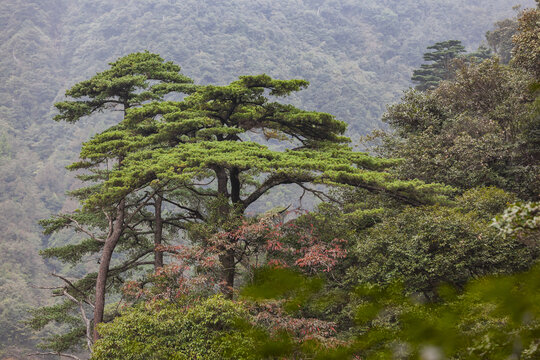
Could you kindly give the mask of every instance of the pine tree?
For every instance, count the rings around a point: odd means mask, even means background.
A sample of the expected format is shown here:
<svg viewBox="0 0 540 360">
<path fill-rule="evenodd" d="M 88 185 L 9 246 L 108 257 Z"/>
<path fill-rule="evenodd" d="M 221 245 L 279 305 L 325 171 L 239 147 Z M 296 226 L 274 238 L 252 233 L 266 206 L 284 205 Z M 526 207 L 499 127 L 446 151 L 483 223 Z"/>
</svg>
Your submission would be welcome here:
<svg viewBox="0 0 540 360">
<path fill-rule="evenodd" d="M 137 77 L 129 73 L 125 79 L 117 68 L 129 69 L 126 63 L 130 57 L 157 56 L 150 54 L 133 54 L 111 65 L 116 77 L 102 81 L 103 72 L 75 87 L 67 93 L 74 98 L 90 97 L 83 101 L 78 100 L 57 104 L 60 111 L 59 120 L 75 121 L 107 106 L 123 106 L 124 120 L 96 136 L 82 148 L 80 161 L 70 166 L 72 170 L 85 170 L 82 180 L 93 181 L 94 185 L 72 192 L 82 203 L 81 208 L 70 214 L 62 214 L 43 223 L 48 234 L 68 226 L 90 237 L 79 244 L 45 250 L 44 255 L 76 263 L 86 254 L 101 253 L 98 275 L 90 274 L 62 289 L 76 306 L 86 302 L 94 307 L 93 327 L 87 320 L 86 327 L 89 347 L 99 336 L 96 325 L 104 321 L 105 289 L 115 283 L 123 272 L 148 264 L 163 265 L 158 229 L 165 223 L 182 236 L 190 235 L 192 240 L 208 244 L 206 236 L 231 230 L 245 219 L 247 209 L 269 191 L 280 186 L 294 184 L 306 191 L 320 195 L 324 192 L 312 185 L 353 186 L 384 193 L 411 204 L 420 204 L 432 201 L 443 188 L 438 185 L 427 185 L 417 181 L 400 181 L 385 170 L 399 161 L 371 157 L 367 154 L 354 152 L 347 144 L 350 140 L 344 136 L 346 124 L 325 113 L 301 110 L 291 105 L 271 101 L 269 97 L 283 97 L 307 87 L 308 83 L 302 80 L 275 80 L 266 75 L 245 76 L 226 86 L 187 86 L 188 79 L 178 74 L 179 68 L 161 69 L 172 65 L 158 60 L 147 68 L 145 74 L 175 74 L 169 83 L 166 77 L 142 79 L 132 87 L 120 86 Z M 238 264 L 248 255 L 236 246 L 234 237 L 227 237 L 218 249 L 223 294 L 232 298 Z M 38 328 L 51 320 L 65 316 L 65 309 L 56 307 L 37 315 L 35 323 Z M 119 245 L 128 252 L 127 259 L 120 264 L 111 267 L 111 258 Z M 181 91 L 191 94 L 181 101 L 164 101 L 160 98 L 169 91 Z M 160 217 L 162 203 L 168 203 L 169 218 Z M 145 256 L 153 252 L 157 255 L 152 263 L 145 261 Z M 66 335 L 65 340 L 78 338 L 77 331 Z M 282 151 L 272 150 L 267 143 L 281 147 Z M 67 345 L 58 345 L 54 350 L 64 350 Z M 267 141 L 249 141 L 250 137 Z M 154 243 L 146 237 L 154 234 Z M 91 291 L 95 287 L 95 304 Z M 93 331 L 92 340 L 89 335 L 90 327 Z M 153 206 L 154 214 L 148 212 Z"/>
<path fill-rule="evenodd" d="M 146 263 L 139 260 L 154 249 L 154 245 L 144 242 L 136 228 L 144 219 L 142 212 L 160 192 L 156 189 L 150 193 L 139 194 L 135 192 L 126 195 L 114 202 L 101 204 L 93 207 L 82 207 L 74 212 L 66 214 L 60 214 L 42 222 L 46 235 L 68 227 L 88 237 L 79 243 L 43 250 L 44 257 L 55 257 L 65 262 L 77 264 L 85 255 L 99 253 L 98 273 L 92 273 L 75 282 L 58 275 L 66 284 L 57 290 L 57 294 L 63 294 L 67 299 L 64 304 L 42 309 L 36 313 L 31 325 L 39 329 L 51 321 L 65 319 L 65 311 L 79 307 L 85 324 L 85 333 L 89 349 L 98 336 L 83 308 L 85 303 L 93 310 L 93 324 L 103 322 L 107 286 L 121 273 Z M 156 101 L 173 92 L 192 92 L 194 88 L 190 79 L 180 73 L 180 67 L 170 62 L 166 62 L 158 55 L 145 52 L 127 55 L 110 64 L 110 69 L 97 74 L 90 79 L 77 84 L 67 91 L 65 95 L 72 99 L 54 104 L 59 111 L 54 120 L 74 123 L 83 118 L 105 110 L 121 111 L 125 116 L 129 110 L 151 100 Z M 83 202 L 98 193 L 113 168 L 120 169 L 126 156 L 143 141 L 143 137 L 130 133 L 120 123 L 97 135 L 83 146 L 80 155 L 81 160 L 67 167 L 71 170 L 85 169 L 86 173 L 78 177 L 83 181 L 92 184 L 70 194 Z M 51 340 L 48 346 L 56 351 L 63 351 L 71 346 L 82 330 L 75 328 L 69 333 Z M 119 243 L 131 251 L 128 258 L 122 265 L 111 267 L 111 260 Z"/>
<path fill-rule="evenodd" d="M 180 102 L 158 102 L 150 103 L 129 112 L 124 125 L 135 132 L 146 134 L 146 147 L 127 156 L 122 167 L 113 172 L 100 193 L 87 200 L 87 206 L 99 206 L 104 203 L 115 202 L 137 189 L 169 183 L 200 200 L 194 204 L 179 201 L 176 206 L 184 211 L 183 217 L 189 222 L 202 222 L 211 228 L 210 233 L 225 230 L 238 223 L 248 208 L 269 191 L 282 185 L 293 184 L 306 191 L 319 192 L 313 188 L 313 184 L 346 185 L 364 188 L 374 192 L 384 192 L 403 201 L 415 204 L 425 203 L 438 187 L 415 181 L 400 182 L 384 170 L 398 161 L 371 157 L 367 154 L 354 152 L 346 143 L 350 140 L 343 136 L 347 125 L 329 114 L 302 110 L 290 105 L 271 101 L 269 96 L 282 97 L 306 87 L 308 83 L 302 80 L 275 80 L 266 75 L 244 76 L 227 86 L 204 86 Z M 223 293 L 230 298 L 233 294 L 237 266 L 242 260 L 243 253 L 235 250 L 233 238 L 223 245 L 220 261 L 222 270 Z M 272 150 L 267 144 L 248 140 L 256 135 L 266 138 L 270 143 L 282 143 L 283 151 Z M 189 218 L 191 214 L 198 214 L 197 219 Z"/>
<path fill-rule="evenodd" d="M 439 42 L 426 48 L 434 51 L 425 53 L 423 57 L 425 61 L 433 63 L 427 64 L 422 64 L 420 69 L 418 69 L 413 72 L 412 81 L 418 83 L 416 89 L 423 91 L 436 88 L 440 81 L 450 79 L 453 73 L 452 66 L 452 60 L 458 57 L 460 53 L 464 53 L 465 49 L 459 40 L 447 40 L 449 41 Z"/>
</svg>

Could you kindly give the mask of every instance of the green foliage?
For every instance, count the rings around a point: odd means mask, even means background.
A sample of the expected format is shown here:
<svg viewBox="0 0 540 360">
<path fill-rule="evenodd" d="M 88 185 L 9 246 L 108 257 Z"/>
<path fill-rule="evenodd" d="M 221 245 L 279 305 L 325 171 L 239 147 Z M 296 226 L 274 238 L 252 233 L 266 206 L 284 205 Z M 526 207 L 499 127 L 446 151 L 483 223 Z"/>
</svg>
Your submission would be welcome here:
<svg viewBox="0 0 540 360">
<path fill-rule="evenodd" d="M 515 45 L 513 52 L 513 58 L 512 63 L 519 67 L 528 70 L 536 79 L 540 79 L 540 37 L 538 34 L 538 28 L 540 25 L 540 7 L 535 9 L 529 9 L 524 11 L 518 19 L 518 33 L 512 38 Z"/>
<path fill-rule="evenodd" d="M 495 54 L 497 54 L 500 58 L 502 63 L 508 64 L 511 58 L 512 54 L 511 52 L 514 46 L 511 38 L 518 32 L 518 24 L 516 19 L 505 19 L 495 23 L 495 29 L 487 32 L 486 35 L 486 39 L 488 44 Z"/>
<path fill-rule="evenodd" d="M 112 322 L 100 325 L 100 332 L 104 337 L 95 344 L 92 359 L 189 359 L 197 358 L 208 359 L 256 359 L 255 345 L 250 326 L 247 324 L 248 314 L 237 304 L 217 296 L 195 302 L 171 304 L 160 302 L 144 304 L 128 309 Z"/>
<path fill-rule="evenodd" d="M 175 230 L 193 229 L 193 224 L 201 223 L 213 231 L 202 237 L 191 239 L 203 244 L 203 252 L 211 247 L 210 238 L 223 229 L 223 223 L 237 224 L 247 208 L 274 187 L 289 184 L 307 184 L 348 185 L 386 193 L 403 201 L 421 203 L 437 200 L 448 188 L 436 184 L 430 185 L 417 181 L 403 181 L 394 178 L 385 170 L 398 161 L 375 158 L 342 145 L 350 140 L 344 135 L 346 124 L 325 113 L 301 110 L 291 105 L 270 101 L 276 97 L 284 97 L 307 86 L 304 80 L 275 80 L 266 75 L 244 76 L 227 86 L 207 85 L 187 88 L 192 93 L 181 101 L 159 101 L 167 92 L 185 89 L 186 78 L 177 74 L 180 68 L 151 53 L 137 53 L 126 56 L 111 64 L 110 69 L 72 87 L 67 93 L 73 100 L 56 104 L 61 113 L 55 119 L 74 122 L 95 112 L 119 105 L 126 116 L 124 121 L 100 133 L 84 144 L 80 154 L 81 161 L 71 164 L 70 170 L 86 169 L 81 179 L 90 182 L 90 186 L 71 193 L 82 201 L 83 207 L 71 213 L 61 214 L 41 222 L 47 235 L 69 228 L 88 236 L 77 243 L 44 250 L 42 255 L 75 265 L 94 253 L 100 254 L 101 260 L 97 278 L 93 272 L 65 288 L 78 301 L 88 302 L 95 296 L 94 323 L 101 323 L 105 296 L 99 289 L 108 288 L 110 293 L 134 270 L 149 263 L 143 259 L 155 249 L 148 235 L 153 234 L 157 219 L 146 207 L 158 190 L 161 198 L 172 206 Z M 228 237 L 226 254 L 219 254 L 222 277 L 229 289 L 223 291 L 232 296 L 237 264 L 245 262 L 245 250 L 232 248 L 235 242 Z M 278 140 L 293 148 L 280 151 L 247 139 L 247 133 L 266 137 L 266 144 Z M 106 277 L 99 283 L 103 265 L 107 266 Z M 169 239 L 170 244 L 186 234 L 182 233 Z M 108 265 L 114 251 L 114 265 Z"/>
<path fill-rule="evenodd" d="M 538 266 L 525 273 L 508 276 L 484 278 L 470 283 L 462 294 L 445 291 L 445 302 L 432 304 L 423 304 L 402 296 L 398 293 L 378 289 L 370 292 L 368 297 L 361 291 L 360 295 L 379 311 L 368 311 L 365 306 L 358 309 L 359 315 L 374 322 L 385 311 L 398 306 L 397 327 L 389 327 L 385 324 L 377 325 L 367 333 L 360 335 L 352 347 L 357 354 L 368 359 L 375 359 L 384 354 L 393 354 L 399 358 L 415 358 L 419 356 L 426 356 L 430 353 L 447 358 L 488 359 L 506 359 L 511 356 L 526 359 L 538 358 L 538 328 L 539 315 L 537 303 L 538 299 Z"/>
<path fill-rule="evenodd" d="M 412 359 L 428 357 L 458 359 L 506 359 L 510 357 L 533 359 L 538 357 L 538 337 L 540 314 L 538 304 L 539 289 L 538 280 L 540 268 L 536 266 L 526 272 L 512 275 L 486 277 L 468 282 L 460 293 L 443 283 L 438 289 L 441 298 L 436 302 L 426 302 L 417 297 L 406 296 L 401 285 L 395 282 L 382 286 L 364 284 L 358 287 L 350 294 L 355 300 L 354 310 L 356 325 L 349 338 L 339 346 L 322 348 L 306 346 L 294 347 L 291 343 L 291 338 L 284 335 L 267 342 L 264 348 L 272 348 L 273 354 L 300 359 L 353 359 L 359 357 L 365 359 Z M 290 275 L 291 280 L 299 275 Z"/>
<path fill-rule="evenodd" d="M 437 87 L 442 80 L 447 80 L 452 77 L 454 72 L 452 68 L 454 59 L 460 56 L 460 53 L 464 53 L 465 49 L 460 40 L 447 40 L 449 41 L 439 42 L 433 45 L 427 47 L 427 49 L 434 50 L 424 54 L 424 61 L 431 62 L 430 64 L 422 64 L 420 69 L 413 71 L 412 81 L 419 83 L 415 88 L 422 91 L 431 90 Z"/>
<path fill-rule="evenodd" d="M 85 238 L 75 237 L 70 244 L 45 249 L 40 253 L 46 258 L 53 258 L 72 265 L 77 265 L 90 256 L 97 253 L 101 258 L 101 262 L 107 266 L 103 286 L 113 293 L 116 285 L 124 281 L 120 276 L 143 265 L 137 261 L 153 251 L 153 244 L 145 238 L 149 231 L 142 233 L 145 229 L 136 228 L 146 214 L 135 211 L 135 225 L 129 223 L 125 208 L 139 205 L 138 200 L 144 204 L 145 197 L 140 198 L 135 192 L 129 197 L 120 201 L 121 206 L 115 203 L 104 204 L 100 207 L 91 209 L 86 208 L 60 214 L 40 222 L 44 229 L 44 234 L 49 235 L 70 229 L 74 232 L 84 234 Z M 107 110 L 120 110 L 125 114 L 128 109 L 149 101 L 161 99 L 172 92 L 190 91 L 194 89 L 190 79 L 180 73 L 180 67 L 170 62 L 165 62 L 159 55 L 143 52 L 125 56 L 110 64 L 110 68 L 97 74 L 88 80 L 82 81 L 65 92 L 68 100 L 54 104 L 59 111 L 54 120 L 73 123 L 93 114 Z M 80 154 L 81 160 L 69 166 L 70 171 L 82 169 L 88 171 L 78 178 L 91 185 L 73 192 L 72 196 L 84 200 L 102 189 L 102 182 L 109 177 L 109 166 L 120 167 L 124 157 L 142 142 L 142 136 L 134 136 L 120 126 L 112 126 L 83 145 Z M 56 294 L 68 297 L 70 302 L 93 305 L 94 322 L 101 322 L 96 313 L 104 311 L 104 299 L 99 306 L 97 300 L 105 297 L 104 291 L 98 295 L 99 272 L 90 271 L 81 279 L 75 280 L 57 276 L 64 281 L 63 291 L 57 289 Z M 80 336 L 90 337 L 91 325 L 81 328 L 68 321 L 68 333 L 52 337 L 47 346 L 56 351 L 63 350 L 78 345 Z M 34 316 L 44 321 L 61 323 L 64 319 L 50 316 L 52 308 L 48 306 L 37 311 Z M 113 251 L 116 247 L 114 266 L 109 265 L 112 255 L 103 259 L 102 255 L 110 242 L 109 237 L 120 228 L 112 246 Z M 87 324 L 91 319 L 81 310 L 81 316 Z M 65 309 L 67 314 L 72 313 L 74 308 Z M 116 254 L 124 251 L 121 257 Z"/>
<path fill-rule="evenodd" d="M 537 246 L 540 232 L 540 202 L 517 202 L 507 207 L 502 214 L 497 216 L 491 224 L 500 231 L 503 235 L 517 238 L 526 243 L 528 243 L 532 246 Z"/>
<path fill-rule="evenodd" d="M 533 198 L 538 195 L 538 161 L 534 145 L 537 141 L 534 136 L 538 121 L 530 105 L 534 99 L 528 88 L 529 77 L 521 71 L 501 64 L 496 60 L 486 60 L 482 63 L 465 65 L 457 72 L 454 80 L 445 82 L 429 93 L 407 92 L 401 103 L 389 107 L 383 119 L 396 129 L 398 137 L 387 136 L 381 148 L 383 155 L 401 158 L 405 161 L 398 166 L 398 173 L 405 178 L 417 178 L 428 182 L 435 181 L 465 189 L 485 185 L 493 185 L 515 193 L 524 198 Z"/>
<path fill-rule="evenodd" d="M 298 273 L 288 269 L 265 267 L 256 270 L 251 283 L 243 288 L 241 294 L 243 298 L 255 300 L 276 299 L 287 299 L 287 303 L 284 306 L 286 310 L 295 311 L 303 305 L 304 307 L 313 294 L 321 290 L 323 283 L 322 279 L 318 278 L 307 278 Z"/>
<path fill-rule="evenodd" d="M 26 304 L 44 304 L 49 298 L 46 293 L 29 285 L 52 286 L 44 276 L 53 268 L 68 272 L 75 277 L 94 269 L 93 260 L 78 268 L 65 267 L 51 260 L 46 263 L 35 254 L 44 247 L 62 246 L 79 239 L 68 232 L 40 237 L 37 220 L 59 212 L 67 212 L 76 207 L 72 200 L 65 200 L 64 191 L 75 187 L 76 180 L 65 174 L 64 167 L 76 160 L 82 142 L 87 141 L 89 136 L 119 121 L 117 113 L 101 114 L 88 122 L 82 121 L 74 128 L 61 123 L 50 124 L 50 104 L 61 100 L 66 84 L 87 78 L 104 68 L 107 62 L 129 53 L 148 49 L 181 63 L 186 71 L 200 82 L 226 84 L 240 74 L 266 72 L 280 78 L 300 77 L 311 80 L 312 88 L 291 100 L 294 104 L 334 114 L 351 124 L 349 133 L 354 137 L 376 126 L 375 122 L 387 102 L 392 101 L 409 82 L 410 69 L 421 60 L 421 50 L 435 39 L 449 37 L 463 39 L 467 46 L 475 45 L 492 22 L 509 15 L 507 0 L 493 0 L 493 7 L 477 1 L 464 0 L 421 3 L 416 1 L 326 1 L 280 2 L 236 0 L 232 2 L 155 0 L 118 2 L 100 0 L 73 2 L 61 0 L 39 1 L 4 0 L 0 5 L 0 49 L 4 55 L 0 61 L 0 131 L 8 140 L 10 152 L 0 158 L 0 226 L 3 230 L 0 248 L 2 269 L 0 273 L 4 303 L 0 333 L 10 333 L 0 341 L 3 347 L 29 339 L 17 320 L 24 317 Z M 84 199 L 96 190 L 87 190 L 77 192 Z"/>
<path fill-rule="evenodd" d="M 397 161 L 371 157 L 365 153 L 353 152 L 351 148 L 340 144 L 349 140 L 342 135 L 346 125 L 329 114 L 301 110 L 292 106 L 269 101 L 264 95 L 265 91 L 283 96 L 308 84 L 298 80 L 273 80 L 265 75 L 254 76 L 245 76 L 227 86 L 203 86 L 181 102 L 151 103 L 128 113 L 127 122 L 137 131 L 148 131 L 146 140 L 152 148 L 132 153 L 124 159 L 122 168 L 112 173 L 103 192 L 87 201 L 88 206 L 110 202 L 151 183 L 157 184 L 173 180 L 179 183 L 188 185 L 196 180 L 217 176 L 219 171 L 225 171 L 231 182 L 237 177 L 240 194 L 245 196 L 232 201 L 247 207 L 272 188 L 283 184 L 306 183 L 345 184 L 366 188 L 373 191 L 385 191 L 395 196 L 413 201 L 427 201 L 436 191 L 445 191 L 444 187 L 412 181 L 398 181 L 383 171 Z M 248 132 L 263 134 L 268 139 L 277 139 L 299 147 L 284 151 L 273 151 L 269 146 L 246 140 L 244 134 Z M 154 120 L 159 115 L 161 121 Z M 261 181 L 261 175 L 267 176 Z"/>
<path fill-rule="evenodd" d="M 166 62 L 158 55 L 145 52 L 143 53 L 133 53 L 123 57 L 110 64 L 111 68 L 75 85 L 66 92 L 66 96 L 77 100 L 59 102 L 55 104 L 60 113 L 53 118 L 57 121 L 75 122 L 83 117 L 88 116 L 97 111 L 102 111 L 107 104 L 125 109 L 139 105 L 146 101 L 156 100 L 171 92 L 186 92 L 192 90 L 194 86 L 185 86 L 193 81 L 180 73 L 180 67 L 170 62 Z"/>
<path fill-rule="evenodd" d="M 528 269 L 537 257 L 536 251 L 513 239 L 498 236 L 498 231 L 490 226 L 492 217 L 505 208 L 506 204 L 512 197 L 497 189 L 486 188 L 469 191 L 459 198 L 454 208 L 438 206 L 411 208 L 407 208 L 397 215 L 387 218 L 360 236 L 355 252 L 358 259 L 358 266 L 350 270 L 359 281 L 384 285 L 397 281 L 403 281 L 407 293 L 423 293 L 429 300 L 437 297 L 436 291 L 441 284 L 446 283 L 461 289 L 470 279 L 485 275 L 500 273 L 508 273 Z"/>
</svg>

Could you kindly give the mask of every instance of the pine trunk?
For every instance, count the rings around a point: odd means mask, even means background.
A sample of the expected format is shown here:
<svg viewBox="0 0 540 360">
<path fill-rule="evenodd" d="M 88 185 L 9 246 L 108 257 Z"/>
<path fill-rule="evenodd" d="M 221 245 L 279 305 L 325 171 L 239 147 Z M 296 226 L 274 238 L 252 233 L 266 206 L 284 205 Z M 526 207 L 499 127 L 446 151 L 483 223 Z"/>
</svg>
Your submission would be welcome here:
<svg viewBox="0 0 540 360">
<path fill-rule="evenodd" d="M 162 251 L 157 250 L 162 244 L 163 223 L 162 214 L 162 203 L 163 199 L 161 194 L 156 194 L 155 199 L 154 205 L 155 209 L 155 218 L 154 241 L 154 245 L 156 250 L 154 252 L 154 267 L 156 271 L 164 265 L 163 255 Z"/>
<path fill-rule="evenodd" d="M 124 229 L 125 207 L 125 198 L 120 203 L 117 210 L 117 215 L 112 226 L 112 228 L 105 242 L 100 260 L 97 279 L 96 280 L 95 298 L 94 321 L 93 338 L 94 344 L 99 338 L 99 334 L 97 330 L 97 325 L 103 321 L 105 302 L 105 298 L 107 281 L 109 268 L 113 252 Z"/>
</svg>

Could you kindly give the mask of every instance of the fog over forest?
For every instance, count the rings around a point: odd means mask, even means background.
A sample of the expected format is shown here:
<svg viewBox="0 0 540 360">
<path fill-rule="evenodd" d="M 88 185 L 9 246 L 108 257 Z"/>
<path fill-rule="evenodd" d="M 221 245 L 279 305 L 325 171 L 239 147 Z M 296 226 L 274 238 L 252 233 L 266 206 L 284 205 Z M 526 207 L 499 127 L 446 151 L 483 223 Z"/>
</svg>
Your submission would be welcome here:
<svg viewBox="0 0 540 360">
<path fill-rule="evenodd" d="M 538 201 L 538 112 L 538 74 L 519 49 L 512 52 L 512 36 L 518 34 L 518 19 L 525 9 L 537 9 L 538 0 L 513 0 L 87 0 L 1 0 L 0 5 L 0 291 L 0 359 L 24 359 L 30 353 L 74 354 L 82 359 L 89 358 L 88 333 L 74 307 L 55 315 L 32 315 L 32 309 L 61 303 L 66 282 L 50 273 L 92 283 L 86 296 L 93 300 L 96 273 L 102 245 L 85 245 L 81 256 L 65 255 L 88 237 L 82 228 L 58 231 L 55 224 L 38 222 L 59 214 L 87 215 L 79 202 L 108 199 L 112 205 L 153 190 L 165 200 L 164 213 L 172 214 L 184 190 L 171 190 L 163 184 L 187 182 L 179 173 L 193 171 L 190 180 L 197 185 L 221 164 L 230 181 L 224 188 L 234 207 L 233 173 L 243 171 L 236 201 L 260 210 L 279 206 L 280 215 L 305 192 L 312 220 L 299 215 L 295 228 L 317 228 L 318 239 L 327 239 L 327 251 L 337 270 L 301 267 L 306 258 L 292 259 L 302 247 L 284 255 L 260 254 L 269 263 L 291 263 L 299 284 L 322 279 L 326 293 L 349 299 L 356 286 L 386 286 L 395 280 L 404 281 L 405 294 L 420 294 L 427 301 L 443 299 L 434 288 L 446 282 L 463 291 L 468 280 L 491 274 L 512 274 L 532 268 L 538 256 L 537 249 L 523 244 L 539 232 L 515 238 L 498 236 L 489 224 L 510 205 Z M 135 105 L 131 119 L 124 100 L 122 109 L 110 104 L 96 106 L 96 112 L 68 103 L 63 110 L 54 103 L 86 100 L 116 80 L 112 75 L 80 96 L 66 96 L 66 90 L 110 68 L 112 63 L 132 53 L 160 55 L 143 61 L 160 63 L 165 68 L 155 78 L 145 77 L 149 84 L 164 82 L 164 87 Z M 320 296 L 293 316 L 303 326 L 329 330 L 312 337 L 328 348 L 351 345 L 350 340 L 390 319 L 355 325 L 355 308 L 363 302 L 335 303 Z M 130 328 L 129 320 L 151 325 L 151 316 L 132 310 L 112 322 L 121 301 L 138 309 L 120 289 L 132 280 L 141 281 L 140 301 L 148 300 L 160 281 L 142 275 L 152 270 L 151 261 L 109 280 L 105 316 L 104 340 L 117 345 L 115 334 Z M 247 271 L 233 273 L 229 291 L 202 290 L 200 312 L 209 318 L 224 315 L 223 323 L 248 316 L 264 329 L 260 311 L 238 305 L 239 291 L 257 276 Z M 163 229 L 172 246 L 187 240 L 202 243 L 226 228 L 226 221 L 255 232 L 254 217 L 214 220 L 213 204 L 201 205 L 198 197 L 186 199 L 202 213 L 194 226 Z M 442 264 L 428 271 L 440 275 L 413 279 L 400 259 L 431 247 L 417 242 L 453 232 L 441 247 L 470 246 L 458 260 L 442 252 L 431 258 Z M 444 49 L 457 59 L 431 87 L 410 79 L 420 69 L 429 46 L 458 39 L 464 50 Z M 116 180 L 118 189 L 136 183 L 143 167 L 154 170 L 150 181 L 131 193 L 78 194 L 71 198 L 65 193 L 90 185 L 75 175 L 86 172 Z M 222 104 L 221 92 L 257 101 L 270 91 L 278 95 L 269 99 L 283 105 L 242 103 L 230 111 L 238 123 L 209 127 L 211 104 Z M 92 158 L 102 170 L 80 165 L 82 172 L 67 171 L 65 167 L 79 160 L 83 145 L 95 135 L 110 132 L 123 139 Z M 150 236 L 142 230 L 141 240 L 120 239 L 119 251 L 111 256 L 115 267 L 141 248 L 153 257 L 154 243 L 142 245 Z M 173 137 L 159 120 L 170 118 L 191 120 L 206 131 Z M 161 145 L 152 144 L 138 155 L 110 155 L 132 140 L 125 148 L 138 149 L 149 134 L 176 147 L 147 155 Z M 257 192 L 277 173 L 284 174 L 287 187 L 259 200 Z M 163 304 L 163 318 L 187 316 L 181 332 L 204 320 Z M 155 348 L 143 350 L 159 358 L 194 358 L 199 350 L 162 354 Z M 277 149 L 301 147 L 302 155 L 277 154 L 256 142 L 264 137 Z M 113 355 L 102 340 L 91 359 L 123 358 L 129 352 Z M 88 217 L 78 221 L 107 235 L 105 218 Z M 315 358 L 294 340 L 285 358 Z M 356 154 L 366 136 L 377 137 L 370 156 Z M 161 102 L 151 113 L 156 123 L 136 117 L 150 101 Z M 247 330 L 243 329 L 216 347 L 237 341 L 249 349 Z M 215 140 L 237 140 L 252 147 L 212 147 Z M 159 96 L 169 100 L 189 99 L 177 106 L 182 115 L 174 115 Z M 193 81 L 192 89 L 179 79 L 169 61 L 181 67 L 181 74 Z M 238 267 L 260 255 L 254 252 L 231 260 Z M 65 258 L 57 254 L 40 256 L 40 250 L 62 247 Z M 265 113 L 271 120 L 257 128 L 252 117 Z M 471 270 L 463 259 L 491 259 Z M 216 157 L 215 164 L 191 163 L 198 156 Z M 90 315 L 95 306 L 71 293 Z M 530 37 L 521 41 L 532 44 L 540 31 L 533 23 Z M 272 322 L 287 311 L 268 307 Z M 258 169 L 248 168 L 259 160 L 243 158 L 249 153 L 262 159 Z M 118 209 L 102 208 L 97 213 L 111 217 Z M 293 243 L 292 230 L 275 230 Z M 221 150 L 239 163 L 216 158 Z M 475 97 L 483 85 L 490 97 Z M 349 187 L 321 194 L 336 184 Z M 126 158 L 125 173 L 114 173 Z M 247 350 L 229 358 L 249 358 Z M 166 263 L 179 253 L 178 248 L 167 255 Z M 131 133 L 121 126 L 127 115 Z M 331 242 L 344 236 L 347 246 Z M 239 80 L 241 75 L 269 75 Z M 144 219 L 148 231 L 158 226 Z M 265 90 L 261 94 L 248 92 L 254 87 Z M 145 87 L 135 88 L 134 95 L 146 92 Z M 52 338 L 47 349 L 37 345 Z M 345 358 L 361 353 L 348 349 Z M 202 266 L 190 264 L 192 275 Z M 183 342 L 197 344 L 198 335 Z M 223 264 L 226 254 L 213 255 Z M 305 159 L 323 164 L 316 169 Z M 335 174 L 346 168 L 354 175 Z M 310 82 L 279 82 L 295 78 Z M 52 120 L 57 114 L 65 115 L 61 122 Z M 382 340 L 379 350 L 392 347 Z M 298 308 L 307 297 L 297 296 Z M 87 144 L 87 155 L 97 149 Z M 420 84 L 418 92 L 405 92 Z M 187 235 L 175 238 L 181 228 Z M 370 358 L 368 351 L 357 358 Z M 443 224 L 438 230 L 428 224 Z"/>
</svg>

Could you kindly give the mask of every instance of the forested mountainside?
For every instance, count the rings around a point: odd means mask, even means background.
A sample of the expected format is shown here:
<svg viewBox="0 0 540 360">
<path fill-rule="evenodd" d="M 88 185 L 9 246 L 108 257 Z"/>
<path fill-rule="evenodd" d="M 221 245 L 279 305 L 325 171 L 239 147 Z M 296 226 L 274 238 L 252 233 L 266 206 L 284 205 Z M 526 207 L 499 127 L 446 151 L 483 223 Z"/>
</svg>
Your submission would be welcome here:
<svg viewBox="0 0 540 360">
<path fill-rule="evenodd" d="M 76 202 L 66 199 L 65 192 L 78 186 L 64 168 L 76 159 L 82 142 L 120 118 L 114 113 L 82 121 L 76 126 L 53 122 L 53 103 L 62 99 L 64 91 L 77 82 L 105 69 L 108 63 L 128 53 L 145 50 L 157 53 L 182 66 L 182 72 L 199 84 L 228 84 L 240 75 L 266 73 L 277 79 L 303 78 L 310 82 L 310 87 L 288 100 L 298 107 L 330 113 L 349 124 L 348 133 L 353 139 L 381 126 L 379 120 L 387 104 L 397 100 L 403 90 L 410 86 L 411 71 L 419 65 L 426 47 L 438 41 L 459 38 L 470 51 L 476 49 L 496 21 L 514 16 L 513 1 L 350 1 L 346 0 L 286 1 L 252 1 L 242 0 L 226 2 L 157 0 L 116 2 L 104 1 L 22 1 L 4 0 L 0 5 L 0 45 L 3 56 L 0 60 L 0 224 L 2 231 L 0 248 L 0 349 L 23 344 L 33 344 L 32 336 L 20 322 L 30 307 L 44 304 L 50 295 L 38 289 L 52 282 L 46 274 L 59 264 L 45 264 L 38 254 L 38 249 L 66 243 L 61 236 L 43 236 L 37 221 L 54 213 L 74 209 Z"/>
</svg>

